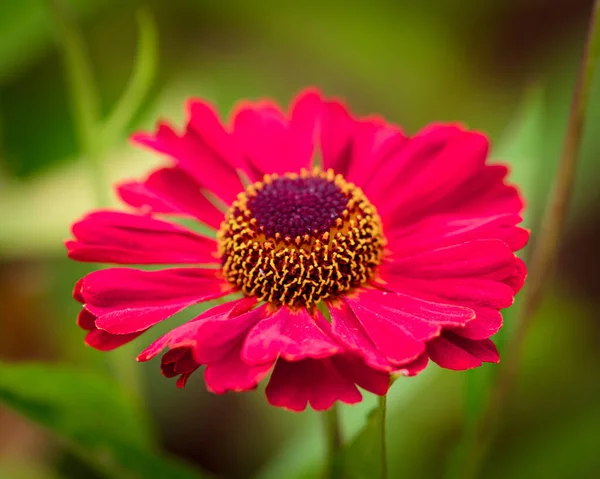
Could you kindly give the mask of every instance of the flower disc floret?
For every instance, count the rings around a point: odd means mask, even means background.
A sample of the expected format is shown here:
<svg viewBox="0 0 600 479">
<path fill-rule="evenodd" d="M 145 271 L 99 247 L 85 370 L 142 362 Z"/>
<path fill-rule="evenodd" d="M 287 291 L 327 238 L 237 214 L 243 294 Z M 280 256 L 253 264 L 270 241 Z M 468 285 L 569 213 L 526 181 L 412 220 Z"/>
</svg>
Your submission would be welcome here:
<svg viewBox="0 0 600 479">
<path fill-rule="evenodd" d="M 382 260 L 385 243 L 380 219 L 375 208 L 368 200 L 362 190 L 331 170 L 316 170 L 281 175 L 266 175 L 262 180 L 251 185 L 234 202 L 228 212 L 218 234 L 219 249 L 225 278 L 242 290 L 245 294 L 278 306 L 285 305 L 295 308 L 313 306 L 321 300 L 338 296 L 366 283 Z"/>
</svg>

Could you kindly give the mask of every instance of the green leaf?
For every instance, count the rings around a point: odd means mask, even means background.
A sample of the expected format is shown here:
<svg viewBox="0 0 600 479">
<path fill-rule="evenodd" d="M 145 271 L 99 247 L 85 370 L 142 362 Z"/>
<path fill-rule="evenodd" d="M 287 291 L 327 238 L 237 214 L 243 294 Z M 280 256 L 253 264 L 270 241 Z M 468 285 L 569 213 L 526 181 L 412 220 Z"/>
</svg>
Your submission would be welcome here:
<svg viewBox="0 0 600 479">
<path fill-rule="evenodd" d="M 358 435 L 343 449 L 341 454 L 345 476 L 354 479 L 370 479 L 382 477 L 382 435 L 385 435 L 385 408 L 377 407 L 370 412 L 365 425 Z"/>
<path fill-rule="evenodd" d="M 113 380 L 96 372 L 79 370 L 70 366 L 29 363 L 11 364 L 0 361 L 0 402 L 46 428 L 65 441 L 74 452 L 107 477 L 122 479 L 198 479 L 202 476 L 178 461 L 158 454 L 153 445 L 153 435 L 134 398 L 125 391 Z"/>
</svg>

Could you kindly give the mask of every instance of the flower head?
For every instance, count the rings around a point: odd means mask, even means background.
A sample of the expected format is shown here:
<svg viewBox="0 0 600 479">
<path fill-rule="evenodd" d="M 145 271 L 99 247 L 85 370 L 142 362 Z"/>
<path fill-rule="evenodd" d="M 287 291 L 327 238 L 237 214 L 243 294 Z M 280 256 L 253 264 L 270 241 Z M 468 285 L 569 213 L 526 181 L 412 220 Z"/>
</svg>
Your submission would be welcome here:
<svg viewBox="0 0 600 479">
<path fill-rule="evenodd" d="M 77 323 L 87 331 L 86 342 L 99 350 L 109 350 L 129 342 L 159 322 L 195 304 L 220 298 L 225 301 L 157 339 L 137 357 L 143 362 L 162 353 L 161 368 L 166 377 L 178 377 L 177 385 L 183 387 L 191 374 L 203 365 L 207 388 L 216 393 L 251 390 L 271 372 L 266 392 L 270 403 L 294 410 L 328 408 L 337 400 L 352 404 L 362 399 L 357 386 L 380 395 L 388 391 L 390 374 L 414 375 L 425 368 L 430 358 L 444 368 L 467 369 L 500 359 L 491 338 L 503 324 L 500 309 L 511 305 L 525 278 L 525 266 L 513 253 L 525 245 L 529 233 L 518 226 L 523 203 L 515 187 L 506 184 L 507 167 L 487 164 L 488 139 L 457 125 L 431 125 L 412 137 L 378 118 L 354 118 L 341 102 L 325 99 L 315 90 L 304 91 L 295 99 L 288 115 L 269 102 L 239 105 L 229 125 L 224 125 L 208 102 L 190 100 L 186 130 L 179 134 L 163 122 L 153 134 L 134 134 L 133 142 L 168 156 L 170 164 L 151 173 L 146 179 L 118 185 L 118 194 L 133 212 L 94 211 L 73 225 L 74 240 L 66 242 L 71 259 L 122 264 L 177 264 L 186 266 L 151 271 L 129 268 L 111 268 L 91 273 L 77 283 L 73 296 L 84 305 Z M 166 218 L 189 217 L 216 231 L 212 238 Z"/>
</svg>

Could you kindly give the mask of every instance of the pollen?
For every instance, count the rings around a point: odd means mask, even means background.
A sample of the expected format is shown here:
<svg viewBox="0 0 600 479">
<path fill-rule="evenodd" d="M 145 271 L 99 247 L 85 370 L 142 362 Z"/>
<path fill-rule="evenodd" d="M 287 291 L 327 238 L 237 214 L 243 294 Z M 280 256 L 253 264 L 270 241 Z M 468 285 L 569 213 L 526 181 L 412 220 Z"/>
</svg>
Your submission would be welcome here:
<svg viewBox="0 0 600 479">
<path fill-rule="evenodd" d="M 277 306 L 286 305 L 294 309 L 315 306 L 319 301 L 346 293 L 366 283 L 374 274 L 382 259 L 385 243 L 380 218 L 375 208 L 368 200 L 362 190 L 331 170 L 323 171 L 317 168 L 311 171 L 303 170 L 299 173 L 287 173 L 283 175 L 265 175 L 262 181 L 249 185 L 245 191 L 239 194 L 227 213 L 218 233 L 219 253 L 225 278 L 246 294 Z"/>
</svg>

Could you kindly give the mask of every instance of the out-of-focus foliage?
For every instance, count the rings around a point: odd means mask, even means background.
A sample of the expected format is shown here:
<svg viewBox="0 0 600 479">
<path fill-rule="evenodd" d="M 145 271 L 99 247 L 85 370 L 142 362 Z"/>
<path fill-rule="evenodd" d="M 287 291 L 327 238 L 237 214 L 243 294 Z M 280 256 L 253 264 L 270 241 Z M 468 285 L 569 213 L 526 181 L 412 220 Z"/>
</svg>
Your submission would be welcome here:
<svg viewBox="0 0 600 479">
<path fill-rule="evenodd" d="M 159 117 L 182 126 L 184 99 L 197 95 L 215 102 L 225 117 L 238 99 L 268 96 L 285 103 L 306 84 L 317 84 L 328 94 L 345 97 L 356 112 L 381 114 L 413 133 L 429 121 L 459 121 L 489 134 L 493 142 L 492 157 L 512 164 L 512 180 L 519 184 L 528 199 L 527 225 L 535 230 L 557 162 L 590 1 L 526 0 L 395 2 L 385 0 L 351 3 L 340 0 L 296 2 L 257 1 L 206 2 L 198 0 L 62 0 L 70 6 L 88 44 L 101 95 L 103 116 L 112 111 L 129 79 L 137 47 L 135 13 L 141 5 L 150 9 L 157 20 L 160 40 L 158 78 L 130 129 L 151 128 Z M 132 357 L 154 338 L 145 336 L 132 343 L 130 356 L 98 353 L 82 346 L 83 335 L 73 323 L 79 306 L 71 300 L 71 285 L 92 266 L 66 262 L 62 245 L 72 220 L 95 205 L 91 185 L 78 150 L 54 28 L 44 0 L 1 0 L 0 5 L 0 357 L 7 360 L 30 359 L 76 364 L 79 371 L 94 370 L 80 380 L 93 393 L 93 378 L 110 374 L 107 363 Z M 594 478 L 600 466 L 597 448 L 600 426 L 600 382 L 597 372 L 600 325 L 592 313 L 598 306 L 598 290 L 585 276 L 599 266 L 596 234 L 600 235 L 597 180 L 600 174 L 600 137 L 592 132 L 600 114 L 597 84 L 593 95 L 581 169 L 564 256 L 575 254 L 582 266 L 563 267 L 530 332 L 518 386 L 503 420 L 501 433 L 484 471 L 484 477 Z M 156 361 L 138 366 L 145 378 L 145 395 L 162 447 L 226 477 L 295 478 L 320 477 L 323 446 L 319 416 L 311 412 L 296 415 L 268 407 L 262 391 L 241 395 L 211 396 L 204 391 L 199 373 L 182 392 L 161 376 Z M 449 456 L 455 449 L 472 402 L 465 403 L 465 380 L 476 396 L 485 392 L 493 366 L 462 375 L 431 366 L 422 376 L 398 379 L 390 392 L 388 429 L 390 477 L 441 477 Z M 86 464 L 69 458 L 64 444 L 24 422 L 18 435 L 14 420 L 0 412 L 0 479 L 96 477 Z M 164 159 L 131 147 L 120 134 L 103 159 L 109 181 L 141 176 Z M 357 437 L 376 401 L 369 395 L 360 406 L 341 408 L 348 440 Z M 11 384 L 20 398 L 34 400 L 30 377 L 14 375 Z M 119 402 L 123 399 L 99 396 L 87 405 Z M 504 314 L 509 335 L 514 312 Z M 70 407 L 85 409 L 72 395 Z M 583 237 L 574 254 L 571 241 Z M 132 441 L 145 452 L 149 446 Z M 23 414 L 32 413 L 13 403 Z"/>
<path fill-rule="evenodd" d="M 168 479 L 176 477 L 184 479 L 199 479 L 200 475 L 176 461 L 162 457 L 158 454 L 152 440 L 153 436 L 139 404 L 115 381 L 92 371 L 83 371 L 72 367 L 43 364 L 11 364 L 2 362 L 0 366 L 0 401 L 66 440 L 70 448 L 100 471 L 110 477 L 133 479 Z"/>
</svg>

